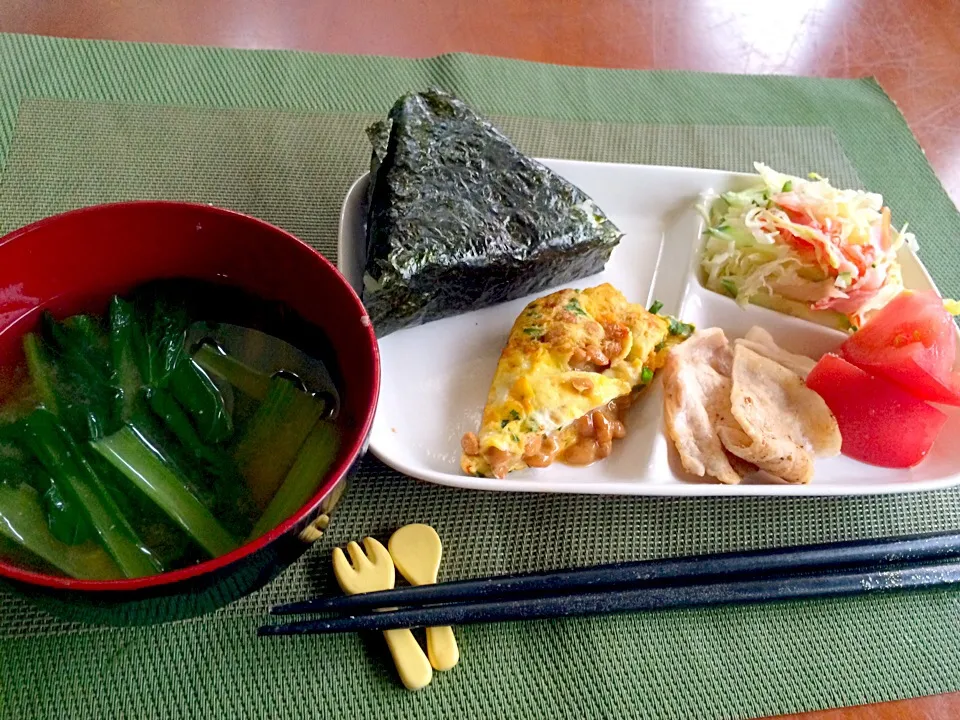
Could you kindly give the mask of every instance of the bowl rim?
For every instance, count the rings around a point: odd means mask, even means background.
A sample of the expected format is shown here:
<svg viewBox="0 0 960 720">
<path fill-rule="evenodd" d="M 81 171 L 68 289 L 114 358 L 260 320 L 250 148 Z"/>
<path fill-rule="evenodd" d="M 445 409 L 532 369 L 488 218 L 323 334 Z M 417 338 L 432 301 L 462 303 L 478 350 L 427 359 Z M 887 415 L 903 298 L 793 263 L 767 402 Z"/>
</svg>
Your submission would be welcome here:
<svg viewBox="0 0 960 720">
<path fill-rule="evenodd" d="M 347 475 L 364 452 L 371 430 L 379 398 L 381 378 L 381 362 L 378 344 L 372 324 L 360 298 L 334 264 L 305 242 L 291 233 L 255 216 L 205 203 L 170 200 L 131 200 L 86 206 L 45 217 L 0 236 L 0 249 L 12 242 L 45 226 L 79 215 L 123 209 L 181 207 L 227 217 L 257 226 L 294 245 L 307 261 L 317 263 L 332 274 L 347 292 L 366 334 L 372 356 L 373 374 L 368 407 L 354 442 L 341 453 L 340 461 L 335 464 L 320 487 L 296 512 L 270 531 L 252 541 L 244 543 L 231 552 L 188 567 L 142 577 L 105 580 L 92 580 L 63 577 L 25 569 L 0 559 L 0 578 L 49 589 L 79 592 L 116 594 L 165 587 L 215 573 L 260 551 L 286 535 L 316 509 Z"/>
</svg>

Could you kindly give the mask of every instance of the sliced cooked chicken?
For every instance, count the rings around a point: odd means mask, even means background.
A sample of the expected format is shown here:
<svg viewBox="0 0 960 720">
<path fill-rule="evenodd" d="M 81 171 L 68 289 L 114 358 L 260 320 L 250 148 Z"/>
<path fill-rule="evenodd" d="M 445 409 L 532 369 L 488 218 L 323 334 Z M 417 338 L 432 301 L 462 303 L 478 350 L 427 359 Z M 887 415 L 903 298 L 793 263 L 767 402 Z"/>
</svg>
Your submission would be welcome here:
<svg viewBox="0 0 960 720">
<path fill-rule="evenodd" d="M 735 340 L 735 346 L 744 346 L 763 356 L 768 358 L 782 365 L 795 373 L 805 380 L 807 376 L 812 370 L 816 362 L 807 356 L 791 353 L 777 345 L 770 333 L 761 327 L 755 326 L 749 330 L 744 338 Z"/>
<path fill-rule="evenodd" d="M 721 427 L 718 431 L 721 442 L 732 453 L 789 483 L 808 483 L 813 477 L 815 456 L 834 456 L 840 453 L 841 438 L 837 422 L 821 397 L 807 387 L 799 375 L 778 362 L 755 352 L 744 344 L 737 344 L 734 351 L 730 412 L 739 427 Z"/>
<path fill-rule="evenodd" d="M 683 466 L 687 472 L 700 477 L 708 475 L 726 484 L 738 484 L 742 476 L 733 468 L 718 435 L 718 426 L 737 426 L 731 415 L 731 377 L 733 353 L 721 328 L 711 328 L 696 332 L 683 343 L 669 351 L 663 373 L 663 382 L 667 433 L 677 449 Z"/>
</svg>

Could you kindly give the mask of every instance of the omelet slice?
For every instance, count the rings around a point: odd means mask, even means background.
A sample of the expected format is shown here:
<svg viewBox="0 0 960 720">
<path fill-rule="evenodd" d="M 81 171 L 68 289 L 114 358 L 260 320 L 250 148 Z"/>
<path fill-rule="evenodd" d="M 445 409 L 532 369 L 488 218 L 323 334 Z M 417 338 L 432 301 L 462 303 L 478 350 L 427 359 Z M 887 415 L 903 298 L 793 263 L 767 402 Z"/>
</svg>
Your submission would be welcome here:
<svg viewBox="0 0 960 720">
<path fill-rule="evenodd" d="M 647 386 L 664 362 L 667 350 L 692 331 L 691 327 L 647 311 L 641 306 L 630 303 L 613 285 L 607 284 L 584 290 L 564 289 L 531 302 L 516 320 L 500 358 L 488 396 L 479 433 L 467 433 L 462 440 L 461 470 L 470 475 L 503 478 L 510 472 L 530 466 L 543 467 L 557 459 L 572 464 L 588 464 L 609 454 L 612 439 L 626 433 L 620 413 L 628 406 L 635 393 Z"/>
</svg>

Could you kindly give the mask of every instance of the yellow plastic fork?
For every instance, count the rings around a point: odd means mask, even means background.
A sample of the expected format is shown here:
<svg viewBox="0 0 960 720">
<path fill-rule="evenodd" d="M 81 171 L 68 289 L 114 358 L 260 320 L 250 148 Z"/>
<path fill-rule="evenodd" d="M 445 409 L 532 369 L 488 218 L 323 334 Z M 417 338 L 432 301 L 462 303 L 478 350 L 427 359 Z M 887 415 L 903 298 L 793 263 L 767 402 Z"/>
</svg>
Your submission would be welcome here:
<svg viewBox="0 0 960 720">
<path fill-rule="evenodd" d="M 367 537 L 362 540 L 366 549 L 366 555 L 356 542 L 348 542 L 347 549 L 352 565 L 339 547 L 333 550 L 333 565 L 335 576 L 342 590 L 349 595 L 393 589 L 395 584 L 395 568 L 391 555 L 383 545 L 373 538 Z M 428 685 L 432 679 L 432 667 L 426 655 L 409 629 L 394 629 L 383 632 L 401 680 L 407 689 L 418 690 Z"/>
</svg>

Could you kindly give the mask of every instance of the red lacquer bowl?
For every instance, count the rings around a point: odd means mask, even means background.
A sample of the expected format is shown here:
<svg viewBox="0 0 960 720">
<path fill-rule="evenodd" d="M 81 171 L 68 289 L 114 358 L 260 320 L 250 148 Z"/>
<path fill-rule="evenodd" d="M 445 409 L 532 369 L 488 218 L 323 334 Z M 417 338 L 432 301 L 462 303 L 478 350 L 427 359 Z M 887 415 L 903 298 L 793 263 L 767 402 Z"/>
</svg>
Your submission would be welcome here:
<svg viewBox="0 0 960 720">
<path fill-rule="evenodd" d="M 190 567 L 145 578 L 94 582 L 41 574 L 0 560 L 0 578 L 31 597 L 52 602 L 53 609 L 82 610 L 81 616 L 93 613 L 92 619 L 123 622 L 154 621 L 197 614 L 232 600 L 264 584 L 306 549 L 313 534 L 307 529 L 340 494 L 349 471 L 364 453 L 378 398 L 380 370 L 377 343 L 368 317 L 357 295 L 331 263 L 293 235 L 258 219 L 211 206 L 174 202 L 142 201 L 88 207 L 44 219 L 0 238 L 0 374 L 22 361 L 21 335 L 35 328 L 42 310 L 51 309 L 58 317 L 77 312 L 102 312 L 111 294 L 123 294 L 146 281 L 164 278 L 189 278 L 210 281 L 245 290 L 267 301 L 279 301 L 327 339 L 332 357 L 325 358 L 341 391 L 344 428 L 339 458 L 314 496 L 291 517 L 269 533 L 228 554 Z"/>
</svg>

